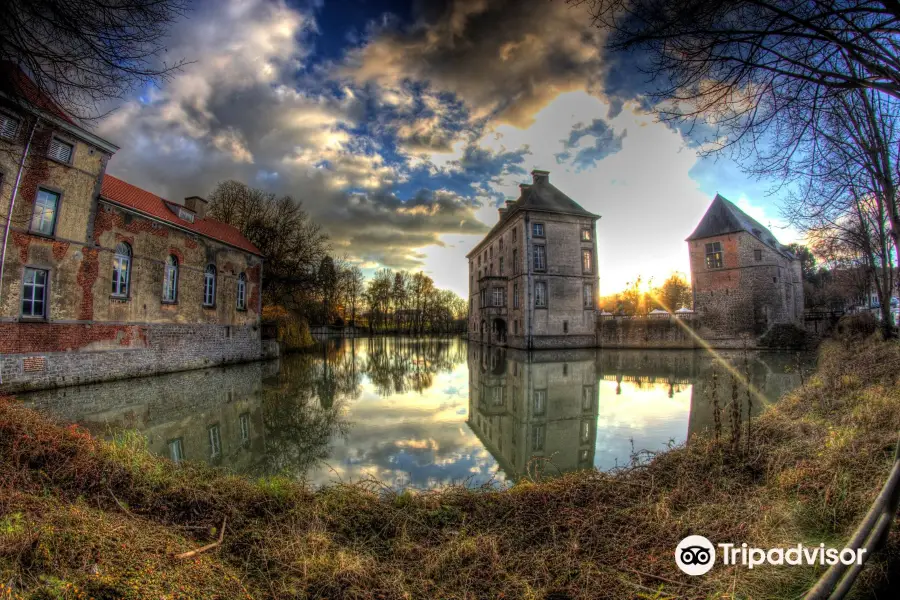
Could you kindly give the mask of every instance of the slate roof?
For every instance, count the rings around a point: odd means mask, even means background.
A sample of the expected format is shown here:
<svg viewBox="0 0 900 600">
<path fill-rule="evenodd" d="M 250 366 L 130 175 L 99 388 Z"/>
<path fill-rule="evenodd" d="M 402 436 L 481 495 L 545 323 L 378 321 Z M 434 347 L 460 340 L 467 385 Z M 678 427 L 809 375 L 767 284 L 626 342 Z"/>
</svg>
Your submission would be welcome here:
<svg viewBox="0 0 900 600">
<path fill-rule="evenodd" d="M 169 206 L 182 206 L 178 203 L 169 201 L 110 175 L 105 175 L 101 186 L 101 198 L 178 227 L 221 242 L 260 256 L 261 252 L 234 227 L 210 218 L 195 218 L 193 223 L 179 218 Z"/>
<path fill-rule="evenodd" d="M 785 246 L 780 243 L 768 229 L 721 195 L 717 194 L 707 211 L 693 232 L 685 241 L 691 241 L 723 235 L 730 233 L 745 232 L 751 234 L 769 247 L 789 258 L 794 258 L 793 253 Z"/>
<path fill-rule="evenodd" d="M 565 214 L 588 217 L 594 219 L 600 219 L 599 215 L 587 211 L 579 204 L 549 182 L 548 172 L 536 170 L 532 172 L 535 181 L 531 184 L 520 184 L 520 196 L 514 201 L 507 201 L 505 211 L 497 223 L 490 231 L 470 252 L 467 257 L 477 252 L 484 242 L 491 238 L 513 215 L 522 210 L 530 210 Z"/>
</svg>

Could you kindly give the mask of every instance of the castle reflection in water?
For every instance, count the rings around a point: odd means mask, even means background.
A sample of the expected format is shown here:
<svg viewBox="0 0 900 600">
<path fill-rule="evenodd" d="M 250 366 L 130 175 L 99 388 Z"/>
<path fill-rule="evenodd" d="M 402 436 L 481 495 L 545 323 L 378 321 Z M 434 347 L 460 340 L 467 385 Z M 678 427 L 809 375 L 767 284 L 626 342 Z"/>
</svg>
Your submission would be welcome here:
<svg viewBox="0 0 900 600">
<path fill-rule="evenodd" d="M 716 427 L 743 429 L 746 419 L 800 383 L 808 358 L 791 354 L 733 353 L 723 357 L 729 366 L 700 351 L 575 350 L 531 352 L 486 347 L 455 339 L 372 338 L 330 341 L 315 352 L 287 356 L 280 360 L 39 392 L 21 397 L 24 402 L 68 422 L 77 422 L 98 435 L 113 436 L 124 430 L 141 431 L 152 451 L 176 460 L 200 460 L 252 475 L 284 474 L 317 483 L 375 477 L 396 486 L 432 487 L 454 483 L 480 484 L 589 468 L 608 469 L 627 462 L 635 450 L 659 450 Z M 746 380 L 761 394 L 747 395 Z"/>
</svg>

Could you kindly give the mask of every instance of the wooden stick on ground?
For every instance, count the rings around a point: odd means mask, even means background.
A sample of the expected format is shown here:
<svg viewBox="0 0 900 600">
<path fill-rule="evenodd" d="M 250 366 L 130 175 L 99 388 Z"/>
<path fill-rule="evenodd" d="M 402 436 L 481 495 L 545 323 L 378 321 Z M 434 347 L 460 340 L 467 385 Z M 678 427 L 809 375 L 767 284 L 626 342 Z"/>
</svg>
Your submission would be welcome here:
<svg viewBox="0 0 900 600">
<path fill-rule="evenodd" d="M 176 559 L 187 559 L 217 547 L 222 544 L 224 537 L 225 529 L 227 520 L 227 516 L 223 518 L 223 522 L 219 534 L 218 540 L 202 547 L 176 555 L 175 556 Z"/>
</svg>

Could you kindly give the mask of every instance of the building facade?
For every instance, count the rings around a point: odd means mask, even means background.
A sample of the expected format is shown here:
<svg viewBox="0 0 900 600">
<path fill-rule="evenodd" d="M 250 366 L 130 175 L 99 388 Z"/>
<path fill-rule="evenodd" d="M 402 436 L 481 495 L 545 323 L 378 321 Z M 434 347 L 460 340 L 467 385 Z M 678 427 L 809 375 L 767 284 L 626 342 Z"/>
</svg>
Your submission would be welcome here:
<svg viewBox="0 0 900 600">
<path fill-rule="evenodd" d="M 0 391 L 8 392 L 69 385 L 257 359 L 263 354 L 259 331 L 260 297 L 263 270 L 260 252 L 235 229 L 205 216 L 206 202 L 198 197 L 171 202 L 106 174 L 106 164 L 118 147 L 78 126 L 48 100 L 37 95 L 23 75 L 22 99 L 0 98 L 0 200 L 4 227 L 0 300 Z"/>
<path fill-rule="evenodd" d="M 476 342 L 523 349 L 542 348 L 591 347 L 595 345 L 595 319 L 598 284 L 596 224 L 599 216 L 587 211 L 551 184 L 548 171 L 534 170 L 532 184 L 520 184 L 520 196 L 499 209 L 499 222 L 468 255 L 469 299 L 468 338 Z"/>
<path fill-rule="evenodd" d="M 790 325 L 803 326 L 804 300 L 800 260 L 788 248 L 777 241 L 771 232 L 722 196 L 717 195 L 695 230 L 687 239 L 693 288 L 694 310 L 703 317 L 704 324 L 717 332 L 732 335 L 761 336 L 775 325 Z"/>
</svg>

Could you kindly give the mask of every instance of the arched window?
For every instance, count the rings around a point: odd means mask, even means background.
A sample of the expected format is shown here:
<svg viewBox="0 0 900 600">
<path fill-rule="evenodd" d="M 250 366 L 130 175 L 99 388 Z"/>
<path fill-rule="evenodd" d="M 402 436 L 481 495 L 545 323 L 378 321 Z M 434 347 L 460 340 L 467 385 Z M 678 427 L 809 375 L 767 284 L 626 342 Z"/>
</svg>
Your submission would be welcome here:
<svg viewBox="0 0 900 600">
<path fill-rule="evenodd" d="M 216 266 L 211 264 L 206 267 L 204 282 L 204 287 L 203 306 L 215 306 L 216 278 Z"/>
<path fill-rule="evenodd" d="M 241 272 L 238 278 L 237 291 L 237 301 L 236 305 L 238 310 L 246 310 L 246 275 Z"/>
<path fill-rule="evenodd" d="M 115 249 L 115 254 L 113 260 L 112 287 L 112 296 L 123 297 L 128 297 L 132 252 L 131 247 L 126 242 L 120 242 Z"/>
<path fill-rule="evenodd" d="M 178 269 L 178 259 L 173 255 L 169 255 L 166 261 L 164 271 L 163 294 L 163 301 L 173 303 L 177 301 Z"/>
</svg>

